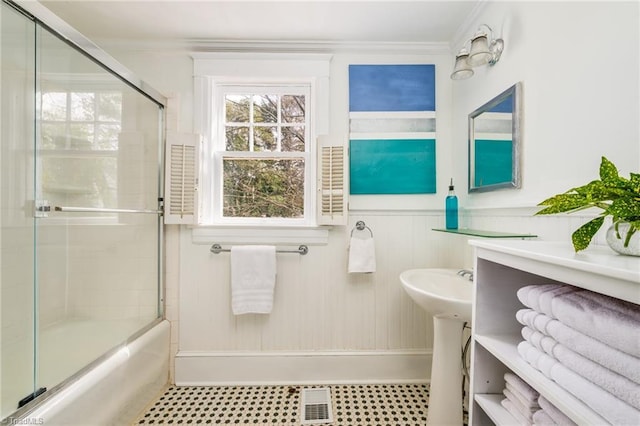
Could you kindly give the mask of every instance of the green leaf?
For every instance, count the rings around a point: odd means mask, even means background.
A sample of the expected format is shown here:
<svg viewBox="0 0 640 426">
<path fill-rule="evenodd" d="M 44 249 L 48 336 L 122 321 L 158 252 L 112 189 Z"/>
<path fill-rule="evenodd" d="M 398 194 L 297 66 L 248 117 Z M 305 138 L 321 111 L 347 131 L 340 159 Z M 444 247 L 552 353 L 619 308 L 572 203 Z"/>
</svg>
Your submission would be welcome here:
<svg viewBox="0 0 640 426">
<path fill-rule="evenodd" d="M 630 182 L 629 180 L 631 190 L 640 196 L 640 174 L 634 173 L 630 173 Z"/>
<path fill-rule="evenodd" d="M 600 179 L 605 185 L 610 186 L 617 186 L 619 179 L 619 175 L 616 166 L 605 157 L 603 155 L 600 167 Z"/>
<path fill-rule="evenodd" d="M 619 198 L 621 199 L 614 200 L 611 204 L 604 212 L 613 216 L 614 220 L 621 219 L 627 221 L 631 221 L 640 219 L 640 201 L 635 200 L 626 198 Z"/>
<path fill-rule="evenodd" d="M 559 194 L 544 201 L 539 204 L 541 206 L 549 206 L 536 213 L 536 215 L 554 214 L 564 212 L 570 211 L 585 205 L 586 199 L 583 195 L 566 193 L 564 194 Z"/>
<path fill-rule="evenodd" d="M 590 221 L 583 225 L 575 231 L 572 235 L 572 240 L 574 248 L 576 252 L 586 249 L 594 236 L 603 224 L 605 217 L 603 216 L 599 216 Z"/>
</svg>

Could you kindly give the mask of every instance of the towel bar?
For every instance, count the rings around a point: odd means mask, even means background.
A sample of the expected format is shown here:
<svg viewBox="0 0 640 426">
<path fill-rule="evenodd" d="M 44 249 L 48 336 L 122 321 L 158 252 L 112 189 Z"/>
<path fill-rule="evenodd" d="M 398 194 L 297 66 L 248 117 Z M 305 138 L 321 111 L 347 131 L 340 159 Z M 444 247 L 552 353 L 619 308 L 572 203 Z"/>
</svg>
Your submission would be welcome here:
<svg viewBox="0 0 640 426">
<path fill-rule="evenodd" d="M 304 245 L 300 245 L 297 250 L 276 250 L 277 253 L 296 253 L 301 255 L 305 255 L 309 252 L 308 246 Z M 213 244 L 210 249 L 211 252 L 217 254 L 223 252 L 229 252 L 232 250 L 228 249 L 223 249 L 220 244 Z"/>
</svg>

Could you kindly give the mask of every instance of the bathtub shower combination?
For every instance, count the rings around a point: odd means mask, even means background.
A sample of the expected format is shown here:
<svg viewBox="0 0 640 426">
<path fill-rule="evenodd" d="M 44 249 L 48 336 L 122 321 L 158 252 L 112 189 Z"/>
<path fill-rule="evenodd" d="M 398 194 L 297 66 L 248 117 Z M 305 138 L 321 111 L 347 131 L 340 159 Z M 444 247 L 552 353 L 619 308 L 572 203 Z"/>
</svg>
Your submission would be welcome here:
<svg viewBox="0 0 640 426">
<path fill-rule="evenodd" d="M 143 83 L 36 2 L 14 2 L 3 0 L 1 12 L 1 39 L 0 250 L 0 418 L 9 423 L 50 424 L 106 424 L 130 421 L 166 383 L 168 375 L 168 325 L 162 318 L 162 155 L 165 99 Z"/>
</svg>

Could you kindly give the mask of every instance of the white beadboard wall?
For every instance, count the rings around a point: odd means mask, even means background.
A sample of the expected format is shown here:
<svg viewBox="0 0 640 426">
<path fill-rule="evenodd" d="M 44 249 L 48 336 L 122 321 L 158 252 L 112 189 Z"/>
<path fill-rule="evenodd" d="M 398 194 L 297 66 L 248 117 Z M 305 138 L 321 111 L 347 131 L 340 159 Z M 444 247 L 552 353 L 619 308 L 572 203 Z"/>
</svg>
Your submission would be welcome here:
<svg viewBox="0 0 640 426">
<path fill-rule="evenodd" d="M 432 343 L 432 328 L 430 318 L 404 293 L 398 278 L 402 270 L 419 267 L 459 267 L 463 261 L 460 250 L 454 250 L 455 240 L 430 228 L 442 226 L 440 213 L 399 213 L 385 214 L 377 213 L 352 216 L 349 226 L 332 228 L 327 245 L 310 246 L 308 255 L 277 254 L 277 279 L 273 312 L 269 315 L 233 315 L 230 306 L 230 270 L 229 253 L 211 254 L 208 245 L 192 244 L 190 230 L 184 227 L 180 232 L 180 290 L 179 355 L 198 353 L 252 353 L 335 351 L 385 351 L 395 354 L 420 352 L 428 357 Z M 347 274 L 348 244 L 351 230 L 357 220 L 363 220 L 373 232 L 376 244 L 377 271 L 372 274 Z M 422 379 L 426 379 L 429 368 L 428 362 L 423 368 Z"/>
</svg>

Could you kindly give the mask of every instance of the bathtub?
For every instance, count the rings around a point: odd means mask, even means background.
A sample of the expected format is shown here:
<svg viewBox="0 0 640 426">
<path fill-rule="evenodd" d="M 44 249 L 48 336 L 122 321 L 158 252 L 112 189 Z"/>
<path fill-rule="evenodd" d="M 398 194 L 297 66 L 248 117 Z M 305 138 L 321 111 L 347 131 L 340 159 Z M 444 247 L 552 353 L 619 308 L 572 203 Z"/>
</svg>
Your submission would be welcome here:
<svg viewBox="0 0 640 426">
<path fill-rule="evenodd" d="M 19 416 L 6 418 L 10 424 L 76 425 L 80 426 L 95 425 L 129 425 L 151 400 L 156 397 L 168 382 L 169 372 L 169 322 L 165 320 L 157 320 L 121 345 L 113 349 L 66 382 L 52 389 L 20 410 Z M 82 330 L 82 325 L 73 325 L 74 330 Z M 59 341 L 57 347 L 65 347 Z M 60 366 L 64 369 L 64 361 Z"/>
</svg>

